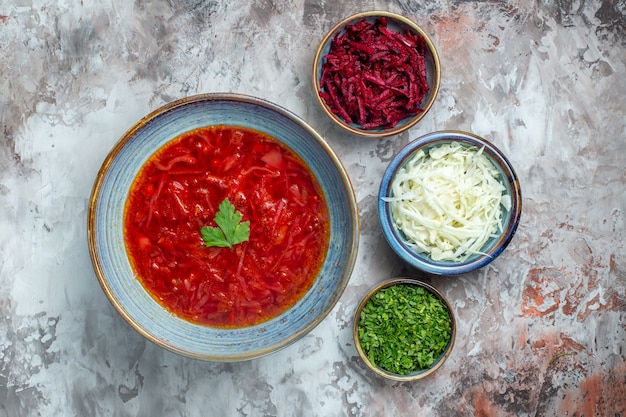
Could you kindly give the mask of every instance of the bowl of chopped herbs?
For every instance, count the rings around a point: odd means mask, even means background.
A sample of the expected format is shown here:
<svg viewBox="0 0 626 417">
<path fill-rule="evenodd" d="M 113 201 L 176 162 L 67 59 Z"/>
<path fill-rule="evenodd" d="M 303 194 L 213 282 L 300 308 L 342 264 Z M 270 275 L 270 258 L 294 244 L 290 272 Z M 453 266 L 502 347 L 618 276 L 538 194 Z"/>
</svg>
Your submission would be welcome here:
<svg viewBox="0 0 626 417">
<path fill-rule="evenodd" d="M 451 354 L 455 342 L 456 330 L 454 311 L 446 298 L 434 287 L 424 282 L 410 278 L 393 278 L 379 284 L 369 291 L 357 308 L 354 321 L 353 334 L 357 351 L 367 367 L 380 376 L 397 381 L 412 381 L 424 378 L 437 370 Z"/>
<path fill-rule="evenodd" d="M 412 127 L 424 117 L 434 103 L 439 90 L 441 77 L 440 60 L 435 46 L 425 30 L 404 16 L 384 11 L 366 11 L 345 18 L 329 30 L 318 46 L 313 63 L 312 78 L 316 97 L 324 112 L 340 127 L 356 135 L 368 137 L 382 137 L 396 135 Z"/>
</svg>

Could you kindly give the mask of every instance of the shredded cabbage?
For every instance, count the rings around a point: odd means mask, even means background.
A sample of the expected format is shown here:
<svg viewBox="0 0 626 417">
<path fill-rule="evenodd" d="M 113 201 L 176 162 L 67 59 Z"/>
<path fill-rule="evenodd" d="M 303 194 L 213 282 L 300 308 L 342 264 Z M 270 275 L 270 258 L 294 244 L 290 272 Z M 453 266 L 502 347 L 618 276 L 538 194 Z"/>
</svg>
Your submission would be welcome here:
<svg viewBox="0 0 626 417">
<path fill-rule="evenodd" d="M 404 235 L 408 246 L 419 252 L 428 254 L 435 261 L 463 261 L 475 254 L 479 254 L 487 241 L 503 229 L 502 206 L 506 212 L 510 210 L 511 203 L 510 196 L 506 194 L 506 188 L 498 180 L 499 172 L 489 158 L 483 154 L 484 148 L 468 147 L 456 142 L 450 142 L 430 149 L 427 153 L 420 150 L 399 170 L 392 182 L 390 196 L 384 199 L 390 203 L 393 219 L 396 226 Z"/>
</svg>

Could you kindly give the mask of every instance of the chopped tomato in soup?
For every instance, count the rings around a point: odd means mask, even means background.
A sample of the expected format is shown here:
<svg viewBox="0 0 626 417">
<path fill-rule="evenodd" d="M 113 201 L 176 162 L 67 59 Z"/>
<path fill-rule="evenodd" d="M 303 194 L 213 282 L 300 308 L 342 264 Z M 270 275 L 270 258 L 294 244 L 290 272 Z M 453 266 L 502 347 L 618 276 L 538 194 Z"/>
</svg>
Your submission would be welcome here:
<svg viewBox="0 0 626 417">
<path fill-rule="evenodd" d="M 311 286 L 323 263 L 328 246 L 328 212 L 325 199 L 310 170 L 296 154 L 273 138 L 251 129 L 231 126 L 213 126 L 192 131 L 172 140 L 149 159 L 139 173 L 131 188 L 125 210 L 124 229 L 127 252 L 137 277 L 152 296 L 173 314 L 192 322 L 219 327 L 242 327 L 265 321 L 277 316 L 295 304 Z M 229 248 L 204 246 L 200 231 L 203 226 L 215 226 L 213 220 L 219 205 L 226 197 L 250 224 L 249 240 Z"/>
</svg>

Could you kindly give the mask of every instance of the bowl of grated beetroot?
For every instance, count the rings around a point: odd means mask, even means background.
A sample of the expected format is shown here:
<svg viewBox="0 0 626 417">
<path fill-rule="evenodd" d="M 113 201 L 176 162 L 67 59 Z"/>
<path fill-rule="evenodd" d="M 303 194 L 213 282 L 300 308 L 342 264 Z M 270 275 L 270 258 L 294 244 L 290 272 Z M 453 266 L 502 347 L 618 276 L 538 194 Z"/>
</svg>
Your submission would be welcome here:
<svg viewBox="0 0 626 417">
<path fill-rule="evenodd" d="M 312 78 L 316 97 L 324 112 L 340 127 L 356 135 L 367 137 L 385 137 L 395 135 L 407 130 L 422 120 L 432 106 L 438 94 L 441 77 L 440 61 L 436 48 L 427 33 L 418 25 L 406 17 L 386 11 L 369 11 L 359 13 L 346 18 L 335 25 L 324 37 L 318 47 L 314 58 Z"/>
</svg>

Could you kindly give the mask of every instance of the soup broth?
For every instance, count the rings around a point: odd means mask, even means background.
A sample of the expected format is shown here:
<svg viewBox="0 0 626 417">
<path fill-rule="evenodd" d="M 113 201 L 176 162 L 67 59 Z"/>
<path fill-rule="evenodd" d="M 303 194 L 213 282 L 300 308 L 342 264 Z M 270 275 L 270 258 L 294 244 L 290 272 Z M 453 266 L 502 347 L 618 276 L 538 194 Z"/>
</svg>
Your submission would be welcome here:
<svg viewBox="0 0 626 417">
<path fill-rule="evenodd" d="M 325 199 L 313 174 L 298 155 L 274 138 L 252 129 L 230 126 L 211 126 L 186 133 L 170 141 L 149 159 L 138 174 L 131 188 L 125 208 L 124 237 L 130 261 L 137 278 L 154 299 L 176 316 L 195 323 L 219 327 L 239 327 L 253 325 L 276 317 L 296 303 L 312 285 L 325 258 L 329 240 L 328 211 Z M 249 239 L 230 247 L 205 246 L 201 233 L 203 226 L 216 227 L 215 217 L 221 202 L 226 199 L 232 204 L 243 222 L 249 222 Z"/>
</svg>

